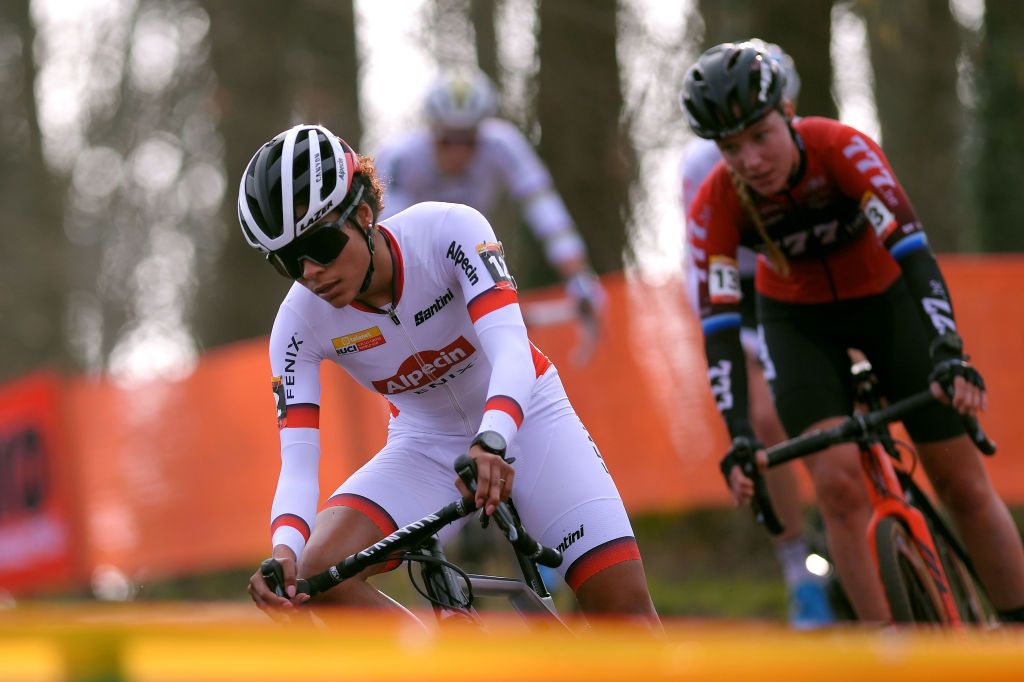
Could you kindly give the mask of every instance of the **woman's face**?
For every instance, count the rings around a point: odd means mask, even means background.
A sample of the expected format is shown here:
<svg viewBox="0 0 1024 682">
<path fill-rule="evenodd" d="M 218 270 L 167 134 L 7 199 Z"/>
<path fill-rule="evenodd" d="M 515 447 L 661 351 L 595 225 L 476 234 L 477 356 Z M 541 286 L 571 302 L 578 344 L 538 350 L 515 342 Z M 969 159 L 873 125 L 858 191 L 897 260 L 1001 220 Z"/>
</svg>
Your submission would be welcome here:
<svg viewBox="0 0 1024 682">
<path fill-rule="evenodd" d="M 347 243 L 336 259 L 325 267 L 307 259 L 302 260 L 303 274 L 299 281 L 310 291 L 336 308 L 346 307 L 357 297 L 368 267 L 370 258 L 365 235 L 347 220 L 341 228 L 349 238 Z M 357 220 L 363 221 L 363 211 L 370 212 L 369 207 L 365 203 L 360 205 L 357 211 Z M 338 218 L 338 212 L 334 211 L 320 222 L 329 223 Z"/>
<path fill-rule="evenodd" d="M 471 129 L 464 130 L 460 129 L 436 129 L 434 135 L 435 153 L 439 169 L 444 176 L 458 176 L 463 174 L 468 168 L 476 153 L 476 131 Z"/>
<path fill-rule="evenodd" d="M 726 163 L 749 186 L 762 196 L 767 196 L 783 190 L 799 162 L 799 152 L 790 134 L 786 119 L 777 111 L 773 111 L 742 131 L 722 139 L 717 142 Z"/>
</svg>

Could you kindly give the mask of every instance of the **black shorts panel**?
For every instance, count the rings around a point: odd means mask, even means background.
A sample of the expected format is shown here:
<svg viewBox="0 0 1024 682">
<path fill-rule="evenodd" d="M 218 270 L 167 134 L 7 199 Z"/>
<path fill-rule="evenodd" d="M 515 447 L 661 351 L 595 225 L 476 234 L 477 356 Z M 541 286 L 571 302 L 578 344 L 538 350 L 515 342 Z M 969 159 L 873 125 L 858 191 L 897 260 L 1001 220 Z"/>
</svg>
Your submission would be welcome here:
<svg viewBox="0 0 1024 682">
<path fill-rule="evenodd" d="M 927 331 L 903 280 L 899 280 L 881 295 L 827 304 L 789 304 L 758 296 L 758 310 L 772 367 L 769 373 L 777 408 L 784 427 L 791 436 L 801 433 L 813 424 L 827 418 L 848 416 L 851 412 L 853 400 L 847 348 L 862 350 L 871 362 L 883 393 L 891 402 L 925 389 L 932 365 L 929 356 Z M 936 404 L 918 411 L 903 423 L 916 442 L 928 442 L 950 438 L 964 433 L 959 420 L 952 408 Z"/>
</svg>

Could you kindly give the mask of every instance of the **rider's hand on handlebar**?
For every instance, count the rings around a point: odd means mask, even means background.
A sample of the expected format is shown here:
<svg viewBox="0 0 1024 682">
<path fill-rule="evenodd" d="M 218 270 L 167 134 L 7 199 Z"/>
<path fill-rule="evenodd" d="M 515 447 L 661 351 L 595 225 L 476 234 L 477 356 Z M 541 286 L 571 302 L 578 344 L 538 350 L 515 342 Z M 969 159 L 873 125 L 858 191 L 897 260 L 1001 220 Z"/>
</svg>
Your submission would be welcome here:
<svg viewBox="0 0 1024 682">
<path fill-rule="evenodd" d="M 931 393 L 941 402 L 952 405 L 960 414 L 975 417 L 978 411 L 987 410 L 987 395 L 984 381 L 979 371 L 968 362 L 968 357 L 963 354 L 963 340 L 954 332 L 948 332 L 933 339 L 930 346 L 930 352 L 934 367 L 929 379 Z"/>
<path fill-rule="evenodd" d="M 489 516 L 493 513 L 498 503 L 508 500 L 511 492 L 515 475 L 515 471 L 511 465 L 499 455 L 488 453 L 478 445 L 473 445 L 469 450 L 468 455 L 475 463 L 477 471 L 477 481 L 475 499 L 475 503 L 478 508 L 484 508 L 485 514 Z M 455 483 L 458 490 L 466 499 L 475 497 L 460 478 L 456 478 Z"/>
<path fill-rule="evenodd" d="M 950 404 L 961 414 L 972 416 L 977 416 L 978 411 L 985 411 L 987 407 L 987 393 L 984 388 L 979 386 L 962 376 L 954 376 L 952 380 L 952 400 L 948 395 L 939 381 L 932 381 L 930 388 L 932 394 L 941 402 L 945 404 Z"/>
<path fill-rule="evenodd" d="M 272 556 L 281 566 L 284 577 L 284 584 L 286 593 L 289 597 L 281 597 L 275 594 L 267 585 L 259 568 L 250 578 L 247 591 L 257 606 L 275 620 L 287 620 L 288 618 L 284 611 L 304 603 L 310 599 L 308 594 L 296 594 L 297 559 L 292 549 L 285 545 L 278 545 L 273 548 Z"/>
<path fill-rule="evenodd" d="M 755 485 L 752 478 L 753 472 L 752 467 L 756 466 L 758 471 L 763 474 L 767 467 L 767 454 L 762 444 L 755 439 L 740 437 L 733 440 L 733 446 L 720 462 L 720 469 L 732 496 L 734 505 L 738 506 L 749 503 L 755 494 Z"/>
</svg>

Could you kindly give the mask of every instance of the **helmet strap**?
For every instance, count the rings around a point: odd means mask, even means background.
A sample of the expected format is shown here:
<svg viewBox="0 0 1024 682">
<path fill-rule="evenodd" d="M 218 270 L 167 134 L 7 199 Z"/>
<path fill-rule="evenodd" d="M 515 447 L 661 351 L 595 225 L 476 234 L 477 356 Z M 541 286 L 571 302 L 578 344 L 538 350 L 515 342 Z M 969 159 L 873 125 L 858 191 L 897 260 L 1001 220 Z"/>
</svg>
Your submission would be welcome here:
<svg viewBox="0 0 1024 682">
<path fill-rule="evenodd" d="M 369 255 L 369 260 L 368 267 L 359 291 L 360 295 L 366 292 L 370 285 L 374 272 L 374 257 L 375 249 L 373 241 L 373 235 L 375 223 L 371 224 L 368 229 L 363 227 L 354 216 L 358 211 L 358 208 L 349 219 L 357 228 L 365 234 L 367 247 Z"/>
</svg>

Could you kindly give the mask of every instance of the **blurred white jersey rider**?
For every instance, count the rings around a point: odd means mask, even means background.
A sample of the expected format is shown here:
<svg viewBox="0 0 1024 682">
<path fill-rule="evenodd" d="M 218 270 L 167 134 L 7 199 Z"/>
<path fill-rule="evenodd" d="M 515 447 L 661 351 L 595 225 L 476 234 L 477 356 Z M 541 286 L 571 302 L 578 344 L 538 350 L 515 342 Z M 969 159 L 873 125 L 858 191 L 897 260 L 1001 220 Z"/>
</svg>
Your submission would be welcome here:
<svg viewBox="0 0 1024 682">
<path fill-rule="evenodd" d="M 789 622 L 797 629 L 809 629 L 824 626 L 834 622 L 834 617 L 820 579 L 808 571 L 806 561 L 810 551 L 803 535 L 803 524 L 798 482 L 792 465 L 769 470 L 766 478 L 773 503 L 787 531 L 774 539 L 776 554 L 782 568 L 789 595 Z M 742 294 L 742 315 L 741 338 L 747 357 L 751 420 L 759 439 L 767 445 L 772 445 L 785 437 L 765 381 L 768 371 L 759 365 L 760 345 L 757 329 L 754 283 L 757 256 L 753 251 L 742 246 L 737 250 Z M 695 138 L 685 146 L 680 166 L 681 184 L 681 199 L 686 225 L 689 230 L 689 209 L 703 181 L 723 157 L 714 139 Z M 778 46 L 758 39 L 748 40 L 782 66 L 786 79 L 783 97 L 788 107 L 794 106 L 800 90 L 800 81 L 793 59 Z M 685 259 L 685 283 L 690 304 L 697 310 L 698 277 L 705 271 L 696 267 L 695 255 L 688 248 Z"/>
<path fill-rule="evenodd" d="M 489 78 L 478 69 L 443 71 L 428 88 L 424 108 L 427 125 L 386 140 L 373 159 L 385 189 L 383 220 L 421 201 L 440 201 L 470 205 L 493 221 L 504 196 L 512 196 L 537 239 L 542 243 L 548 260 L 562 278 L 584 325 L 592 333 L 596 332 L 596 315 L 604 305 L 604 291 L 589 265 L 584 244 L 567 209 L 554 186 L 551 175 L 520 130 L 508 121 L 496 117 L 497 93 Z"/>
</svg>

